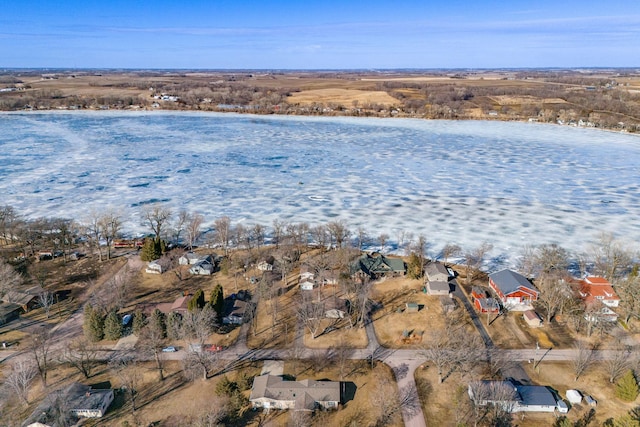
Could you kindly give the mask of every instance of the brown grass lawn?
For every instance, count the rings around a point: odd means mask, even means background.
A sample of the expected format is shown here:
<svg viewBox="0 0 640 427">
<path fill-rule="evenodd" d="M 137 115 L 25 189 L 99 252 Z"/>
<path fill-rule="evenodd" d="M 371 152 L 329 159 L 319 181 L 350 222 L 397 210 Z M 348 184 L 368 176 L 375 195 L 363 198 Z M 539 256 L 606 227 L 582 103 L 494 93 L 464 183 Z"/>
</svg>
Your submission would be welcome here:
<svg viewBox="0 0 640 427">
<path fill-rule="evenodd" d="M 295 338 L 296 321 L 295 306 L 295 299 L 297 290 L 294 288 L 279 296 L 277 303 L 273 304 L 266 300 L 259 300 L 256 312 L 257 318 L 256 323 L 251 325 L 247 339 L 247 345 L 251 348 L 285 348 L 290 346 Z M 277 315 L 275 327 L 273 324 L 272 309 L 276 309 Z M 272 286 L 280 286 L 278 282 Z"/>
<path fill-rule="evenodd" d="M 550 363 L 542 362 L 539 366 L 539 373 L 533 370 L 533 365 L 523 363 L 522 365 L 534 384 L 548 386 L 557 391 L 562 398 L 566 398 L 566 390 L 574 388 L 579 390 L 584 395 L 590 395 L 598 401 L 598 405 L 596 409 L 597 421 L 592 425 L 601 425 L 607 418 L 620 416 L 635 407 L 637 403 L 625 403 L 616 398 L 614 394 L 614 385 L 610 384 L 602 368 L 594 366 L 575 383 L 570 362 L 560 363 Z M 438 384 L 436 369 L 427 367 L 426 369 L 417 369 L 415 375 L 424 413 L 429 425 L 446 426 L 454 426 L 460 421 L 464 421 L 471 413 L 471 409 L 467 389 L 468 380 L 455 373 L 442 384 Z M 549 413 L 514 414 L 514 423 L 521 427 L 532 427 L 552 425 L 555 420 L 554 414 Z M 567 415 L 570 420 L 576 421 L 587 413 L 591 408 L 584 404 L 573 406 Z"/>
<path fill-rule="evenodd" d="M 422 335 L 426 341 L 430 330 L 439 330 L 445 328 L 445 321 L 439 297 L 427 295 L 422 292 L 423 280 L 414 280 L 404 277 L 397 277 L 388 279 L 375 284 L 373 290 L 373 299 L 382 303 L 383 308 L 372 315 L 376 334 L 381 345 L 391 348 L 419 348 L 423 343 Z M 405 306 L 406 302 L 416 302 L 421 309 L 417 312 L 408 312 Z M 470 319 L 459 303 L 457 309 L 462 317 L 463 323 L 469 323 Z M 403 340 L 403 330 L 414 336 L 414 340 Z"/>
<path fill-rule="evenodd" d="M 314 418 L 312 425 L 317 426 L 347 426 L 351 425 L 364 426 L 373 425 L 379 413 L 379 408 L 374 405 L 373 396 L 382 395 L 390 399 L 396 398 L 396 387 L 392 372 L 386 365 L 379 363 L 372 369 L 365 361 L 349 361 L 345 370 L 347 374 L 343 380 L 347 384 L 347 390 L 355 384 L 355 393 L 352 400 L 348 402 L 335 412 L 319 412 Z M 299 380 L 310 379 L 339 381 L 340 374 L 337 366 L 329 366 L 316 373 L 313 368 L 313 362 L 303 361 L 301 362 L 286 362 L 284 373 L 292 376 Z M 286 426 L 290 418 L 288 413 L 283 413 L 271 426 Z M 390 427 L 403 425 L 401 417 L 397 416 Z"/>
<path fill-rule="evenodd" d="M 584 395 L 591 395 L 598 403 L 596 410 L 597 418 L 595 425 L 599 425 L 610 417 L 618 417 L 638 405 L 637 401 L 633 403 L 626 403 L 615 397 L 615 385 L 608 382 L 608 378 L 602 367 L 595 364 L 575 382 L 574 375 L 570 362 L 543 362 L 538 365 L 538 372 L 534 371 L 533 366 L 525 363 L 523 366 L 534 383 L 551 387 L 558 392 L 562 398 L 566 398 L 566 390 L 571 389 L 577 389 Z M 572 407 L 567 415 L 569 419 L 575 421 L 589 411 L 589 407 L 583 403 Z M 529 414 L 521 424 L 523 427 L 540 425 L 540 420 L 550 419 L 548 414 L 546 419 L 541 415 L 533 415 Z"/>
<path fill-rule="evenodd" d="M 304 339 L 304 343 L 306 347 L 318 349 L 324 349 L 338 346 L 342 344 L 346 344 L 352 348 L 365 348 L 368 343 L 365 329 L 355 326 L 348 328 L 347 321 L 343 319 L 336 323 L 329 319 L 325 319 L 322 323 L 321 330 L 332 325 L 337 329 L 323 334 L 312 340 L 310 332 L 305 329 Z"/>
<path fill-rule="evenodd" d="M 322 103 L 335 103 L 349 108 L 355 105 L 378 104 L 389 106 L 399 104 L 398 100 L 383 91 L 368 91 L 337 88 L 329 88 L 325 89 L 315 89 L 294 93 L 286 99 L 288 103 L 309 104 L 317 102 Z"/>
</svg>

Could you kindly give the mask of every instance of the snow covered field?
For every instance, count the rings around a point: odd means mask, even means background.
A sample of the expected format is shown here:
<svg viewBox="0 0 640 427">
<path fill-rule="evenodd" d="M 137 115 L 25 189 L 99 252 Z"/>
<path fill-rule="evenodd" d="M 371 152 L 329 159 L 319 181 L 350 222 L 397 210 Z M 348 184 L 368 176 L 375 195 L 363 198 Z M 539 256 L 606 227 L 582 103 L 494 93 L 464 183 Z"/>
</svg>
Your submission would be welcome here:
<svg viewBox="0 0 640 427">
<path fill-rule="evenodd" d="M 471 248 L 486 240 L 494 244 L 494 254 L 512 257 L 522 245 L 557 242 L 574 251 L 584 251 L 602 230 L 636 242 L 640 240 L 640 137 L 578 128 L 526 123 L 287 117 L 222 114 L 102 112 L 1 113 L 0 117 L 0 204 L 10 204 L 28 216 L 62 216 L 80 218 L 93 208 L 100 210 L 110 206 L 122 213 L 128 231 L 142 231 L 138 214 L 144 204 L 160 201 L 174 207 L 202 213 L 209 223 L 225 214 L 235 222 L 271 224 L 273 218 L 315 224 L 343 218 L 353 230 L 363 225 L 373 237 L 385 232 L 395 240 L 401 231 L 426 234 L 434 252 L 448 242 Z"/>
</svg>

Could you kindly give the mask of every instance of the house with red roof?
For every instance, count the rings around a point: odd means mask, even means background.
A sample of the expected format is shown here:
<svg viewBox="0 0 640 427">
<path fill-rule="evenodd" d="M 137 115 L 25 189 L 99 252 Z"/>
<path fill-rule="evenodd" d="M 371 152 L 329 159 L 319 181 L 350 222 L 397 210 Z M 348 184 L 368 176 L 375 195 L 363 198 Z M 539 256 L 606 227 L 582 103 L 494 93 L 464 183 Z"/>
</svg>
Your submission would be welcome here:
<svg viewBox="0 0 640 427">
<path fill-rule="evenodd" d="M 530 309 L 533 302 L 537 301 L 539 294 L 538 289 L 524 276 L 514 271 L 505 269 L 489 275 L 489 285 L 496 294 L 504 307 L 510 310 L 523 311 Z"/>
<path fill-rule="evenodd" d="M 615 308 L 619 306 L 620 300 L 613 287 L 605 278 L 594 276 L 589 276 L 581 280 L 576 281 L 578 288 L 578 293 L 588 308 L 596 308 L 600 305 L 598 318 L 610 321 L 617 321 L 618 315 L 610 308 Z M 594 315 L 589 316 L 594 317 Z"/>
</svg>

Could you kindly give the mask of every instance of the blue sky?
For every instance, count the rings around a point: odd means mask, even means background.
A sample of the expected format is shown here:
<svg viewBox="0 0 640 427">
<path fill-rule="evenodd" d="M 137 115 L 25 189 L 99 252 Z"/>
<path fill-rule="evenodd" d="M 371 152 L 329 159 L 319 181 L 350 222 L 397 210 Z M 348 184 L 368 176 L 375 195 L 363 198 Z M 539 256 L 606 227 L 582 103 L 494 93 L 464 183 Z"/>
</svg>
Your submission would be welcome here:
<svg viewBox="0 0 640 427">
<path fill-rule="evenodd" d="M 155 0 L 59 0 L 1 0 L 0 5 L 0 67 L 103 68 L 310 69 L 413 68 L 598 67 L 640 66 L 640 0 L 562 0 L 390 1 L 299 1 Z"/>
</svg>

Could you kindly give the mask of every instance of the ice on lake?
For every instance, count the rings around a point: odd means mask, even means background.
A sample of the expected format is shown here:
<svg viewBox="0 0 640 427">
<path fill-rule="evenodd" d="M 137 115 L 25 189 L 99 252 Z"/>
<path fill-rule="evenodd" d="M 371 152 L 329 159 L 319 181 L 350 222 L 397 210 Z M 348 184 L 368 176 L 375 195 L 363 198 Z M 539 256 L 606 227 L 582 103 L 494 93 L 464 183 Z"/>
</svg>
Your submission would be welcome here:
<svg viewBox="0 0 640 427">
<path fill-rule="evenodd" d="M 469 121 L 435 121 L 400 119 L 323 118 L 186 113 L 78 112 L 14 113 L 0 115 L 0 204 L 9 204 L 28 216 L 63 216 L 82 219 L 92 209 L 111 207 L 122 213 L 128 231 L 141 231 L 140 211 L 145 204 L 156 202 L 201 213 L 210 222 L 226 214 L 235 222 L 271 224 L 274 219 L 317 224 L 342 218 L 353 230 L 362 225 L 372 236 L 388 233 L 393 241 L 403 232 L 426 235 L 434 251 L 448 242 L 471 248 L 486 240 L 494 245 L 496 254 L 513 255 L 524 244 L 558 243 L 574 251 L 584 251 L 600 232 L 610 232 L 634 242 L 640 241 L 640 138 L 630 135 L 542 124 Z"/>
</svg>

